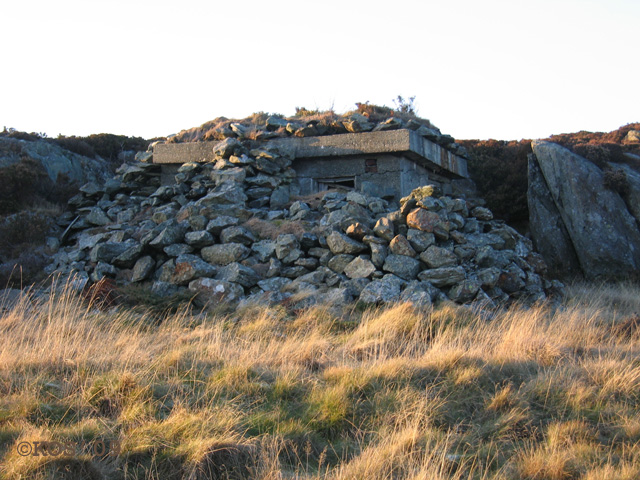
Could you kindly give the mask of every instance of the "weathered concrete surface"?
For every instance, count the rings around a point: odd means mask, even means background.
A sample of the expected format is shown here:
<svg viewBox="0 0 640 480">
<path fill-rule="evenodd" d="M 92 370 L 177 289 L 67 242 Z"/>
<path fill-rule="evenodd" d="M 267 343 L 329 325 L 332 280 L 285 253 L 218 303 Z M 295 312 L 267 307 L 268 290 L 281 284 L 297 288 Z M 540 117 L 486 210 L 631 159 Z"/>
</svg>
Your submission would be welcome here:
<svg viewBox="0 0 640 480">
<path fill-rule="evenodd" d="M 410 130 L 402 129 L 398 130 L 347 134 L 312 137 L 301 137 L 280 138 L 269 141 L 269 145 L 277 148 L 281 154 L 297 159 L 310 158 L 344 157 L 354 155 L 371 155 L 389 153 L 404 154 L 426 168 L 456 178 L 468 178 L 468 174 L 466 160 Z M 168 164 L 211 161 L 214 157 L 213 151 L 217 143 L 213 142 L 195 142 L 176 144 L 160 144 L 154 147 L 153 163 Z"/>
<path fill-rule="evenodd" d="M 588 278 L 609 277 L 611 278 L 636 274 L 640 268 L 640 233 L 637 223 L 618 193 L 606 189 L 604 185 L 604 174 L 601 169 L 584 158 L 559 145 L 544 141 L 533 141 L 532 147 L 548 190 L 569 236 L 584 275 Z M 543 242 L 555 241 L 544 236 L 534 239 L 540 249 Z M 536 227 L 532 225 L 532 233 L 536 236 Z"/>
<path fill-rule="evenodd" d="M 167 144 L 159 144 L 154 147 L 153 162 L 160 164 L 180 164 L 192 162 L 199 162 L 199 163 L 212 161 L 215 157 L 213 152 L 216 142 L 188 142 L 190 143 Z"/>
<path fill-rule="evenodd" d="M 327 188 L 324 180 L 349 179 L 354 182 L 354 189 L 378 197 L 394 196 L 398 200 L 420 186 L 436 182 L 441 183 L 439 177 L 422 166 L 400 155 L 382 154 L 375 157 L 376 162 L 375 171 L 367 171 L 367 160 L 371 159 L 366 156 L 346 156 L 317 159 L 318 158 L 301 158 L 295 161 L 293 165 L 297 175 L 296 181 L 300 187 L 300 194 L 304 195 L 321 191 Z"/>
<path fill-rule="evenodd" d="M 404 153 L 410 158 L 430 169 L 451 174 L 455 177 L 468 178 L 467 164 L 465 159 L 426 139 L 413 131 L 405 129 L 397 130 L 322 136 L 316 137 L 294 137 L 271 140 L 271 145 L 277 146 L 280 152 L 296 158 L 316 158 L 337 157 L 353 155 L 371 155 L 387 153 Z"/>
</svg>

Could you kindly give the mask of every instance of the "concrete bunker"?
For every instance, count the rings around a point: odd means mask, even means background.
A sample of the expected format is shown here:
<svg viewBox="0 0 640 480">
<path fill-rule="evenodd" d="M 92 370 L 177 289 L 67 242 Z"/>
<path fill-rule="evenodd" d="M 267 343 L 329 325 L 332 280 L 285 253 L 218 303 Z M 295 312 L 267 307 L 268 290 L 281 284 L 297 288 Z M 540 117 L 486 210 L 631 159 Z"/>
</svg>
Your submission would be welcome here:
<svg viewBox="0 0 640 480">
<path fill-rule="evenodd" d="M 304 195 L 338 187 L 349 190 L 355 190 L 375 196 L 398 199 L 409 194 L 413 189 L 428 184 L 439 184 L 445 193 L 450 193 L 452 180 L 468 178 L 466 159 L 408 129 L 333 135 L 313 137 L 293 137 L 268 140 L 263 148 L 275 149 L 278 153 L 293 159 L 291 167 L 297 172 L 292 185 L 292 192 Z M 201 142 L 177 144 L 158 144 L 154 150 L 154 163 L 162 164 L 165 181 L 168 181 L 180 164 L 190 162 L 205 162 L 214 160 L 213 152 L 215 144 Z"/>
</svg>

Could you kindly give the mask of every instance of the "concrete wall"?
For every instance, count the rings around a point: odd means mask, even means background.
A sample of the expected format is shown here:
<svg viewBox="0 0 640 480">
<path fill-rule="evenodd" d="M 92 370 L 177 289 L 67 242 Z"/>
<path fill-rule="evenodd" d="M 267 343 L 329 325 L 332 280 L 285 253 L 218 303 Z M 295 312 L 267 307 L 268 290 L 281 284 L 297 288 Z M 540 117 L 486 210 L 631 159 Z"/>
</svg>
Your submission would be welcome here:
<svg viewBox="0 0 640 480">
<path fill-rule="evenodd" d="M 297 182 L 300 188 L 300 194 L 304 195 L 328 189 L 322 180 L 344 180 L 353 179 L 356 190 L 377 196 L 393 197 L 397 200 L 409 194 L 413 189 L 423 185 L 436 183 L 444 187 L 442 182 L 447 183 L 448 179 L 434 174 L 415 162 L 401 155 L 381 154 L 330 158 L 297 159 L 292 166 L 297 171 Z M 376 160 L 375 171 L 370 164 L 367 169 L 367 161 Z"/>
</svg>

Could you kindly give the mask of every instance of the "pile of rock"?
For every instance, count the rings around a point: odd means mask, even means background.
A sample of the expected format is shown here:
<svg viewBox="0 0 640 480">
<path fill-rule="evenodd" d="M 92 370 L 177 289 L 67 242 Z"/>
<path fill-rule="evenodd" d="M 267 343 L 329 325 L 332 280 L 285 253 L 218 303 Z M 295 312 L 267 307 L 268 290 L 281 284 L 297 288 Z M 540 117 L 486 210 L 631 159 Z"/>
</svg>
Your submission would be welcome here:
<svg viewBox="0 0 640 480">
<path fill-rule="evenodd" d="M 494 217 L 480 200 L 443 197 L 435 186 L 421 187 L 397 204 L 356 192 L 330 191 L 313 199 L 289 201 L 289 185 L 295 174 L 287 158 L 266 150 L 247 151 L 241 142 L 229 138 L 219 146 L 218 161 L 205 164 L 185 164 L 179 169 L 173 185 L 161 185 L 159 167 L 149 163 L 124 164 L 116 176 L 103 185 L 88 183 L 70 203 L 73 210 L 59 220 L 68 227 L 60 245 L 51 240 L 49 247 L 55 252 L 48 273 L 79 276 L 87 282 L 96 282 L 107 276 L 120 284 L 142 283 L 160 295 L 191 291 L 201 306 L 222 301 L 300 302 L 304 304 L 327 301 L 339 304 L 357 300 L 370 304 L 403 300 L 422 305 L 447 299 L 460 303 L 479 302 L 489 304 L 517 299 L 538 300 L 558 284 L 544 279 L 545 263 L 532 249 L 531 242 Z M 286 227 L 294 233 L 278 233 L 276 229 Z"/>
</svg>

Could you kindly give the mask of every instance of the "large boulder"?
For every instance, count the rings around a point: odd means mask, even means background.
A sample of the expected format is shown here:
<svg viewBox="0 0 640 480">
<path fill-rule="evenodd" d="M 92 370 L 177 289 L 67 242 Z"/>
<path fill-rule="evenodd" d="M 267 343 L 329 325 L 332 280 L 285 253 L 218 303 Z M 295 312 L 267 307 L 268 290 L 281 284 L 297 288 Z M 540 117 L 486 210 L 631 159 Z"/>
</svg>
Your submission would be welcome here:
<svg viewBox="0 0 640 480">
<path fill-rule="evenodd" d="M 536 248 L 543 256 L 552 269 L 570 275 L 581 272 L 579 261 L 568 233 L 559 211 L 548 188 L 536 157 L 531 155 L 528 162 L 528 201 L 530 225 L 531 232 Z"/>
<path fill-rule="evenodd" d="M 42 140 L 34 141 L 28 141 L 5 137 L 0 137 L 0 168 L 20 162 L 22 158 L 30 158 L 41 164 L 52 182 L 65 178 L 78 184 L 93 182 L 103 183 L 110 178 L 112 174 L 105 160 L 91 158 L 74 153 L 64 149 L 54 143 Z"/>
<path fill-rule="evenodd" d="M 542 253 L 551 251 L 556 254 L 547 259 L 553 267 L 561 267 L 552 261 L 559 256 L 559 248 L 550 244 L 564 238 L 564 232 L 554 235 L 545 235 L 549 230 L 547 222 L 557 225 L 560 218 L 577 257 L 582 272 L 586 278 L 610 278 L 636 274 L 640 266 L 640 233 L 637 222 L 628 209 L 622 197 L 617 193 L 605 187 L 605 174 L 599 167 L 582 157 L 559 145 L 544 141 L 534 141 L 531 145 L 542 175 L 542 179 L 534 177 L 537 194 L 530 194 L 529 202 L 536 214 L 532 218 L 532 232 L 537 247 Z M 548 199 L 550 198 L 558 211 L 556 216 Z M 570 251 L 569 246 L 561 246 L 562 251 Z M 546 197 L 547 201 L 543 202 L 542 198 Z"/>
</svg>

